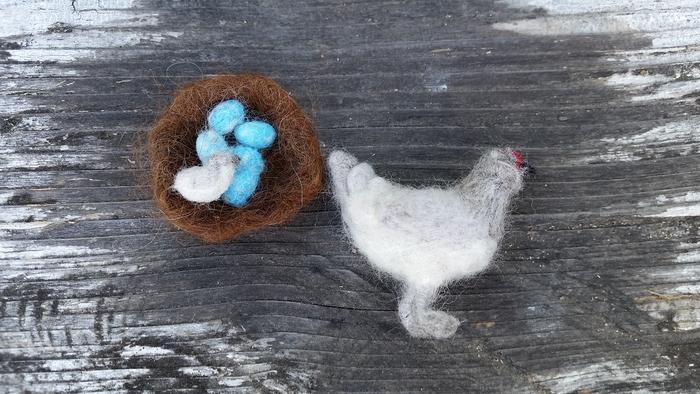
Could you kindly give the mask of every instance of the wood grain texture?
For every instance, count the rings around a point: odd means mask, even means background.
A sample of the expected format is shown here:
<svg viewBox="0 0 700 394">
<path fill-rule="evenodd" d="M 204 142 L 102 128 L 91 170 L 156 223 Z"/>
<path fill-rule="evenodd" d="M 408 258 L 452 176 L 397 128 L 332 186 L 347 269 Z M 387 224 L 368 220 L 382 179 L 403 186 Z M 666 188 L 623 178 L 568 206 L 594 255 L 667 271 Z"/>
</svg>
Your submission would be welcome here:
<svg viewBox="0 0 700 394">
<path fill-rule="evenodd" d="M 700 20 L 697 0 L 552 2 L 543 0 L 413 1 L 188 1 L 120 0 L 35 1 L 13 0 L 0 6 L 0 181 L 0 392 L 369 392 L 496 392 L 571 393 L 653 391 L 692 393 L 700 388 L 700 155 Z M 340 146 L 375 164 L 379 173 L 409 184 L 446 184 L 467 171 L 485 147 L 507 144 L 522 149 L 539 172 L 519 198 L 502 252 L 493 268 L 477 278 L 452 285 L 439 302 L 464 322 L 454 339 L 436 341 L 408 339 L 395 314 L 395 282 L 376 274 L 344 239 L 337 209 L 326 191 L 291 222 L 223 245 L 208 246 L 168 226 L 152 206 L 137 145 L 178 84 L 221 72 L 266 72 L 287 88 L 313 118 L 325 153 Z"/>
</svg>

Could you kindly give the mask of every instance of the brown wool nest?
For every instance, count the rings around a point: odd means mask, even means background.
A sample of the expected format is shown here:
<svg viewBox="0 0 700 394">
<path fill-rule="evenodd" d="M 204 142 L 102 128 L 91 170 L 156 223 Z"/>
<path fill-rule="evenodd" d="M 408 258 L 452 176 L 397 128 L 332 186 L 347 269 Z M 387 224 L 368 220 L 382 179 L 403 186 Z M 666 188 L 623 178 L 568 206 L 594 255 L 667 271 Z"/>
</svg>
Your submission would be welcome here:
<svg viewBox="0 0 700 394">
<path fill-rule="evenodd" d="M 271 79 L 260 75 L 243 74 L 219 76 L 191 83 L 178 90 L 169 106 L 158 120 L 148 135 L 148 151 L 150 166 L 150 180 L 155 202 L 168 221 L 177 227 L 198 237 L 207 242 L 222 242 L 254 230 L 281 223 L 291 218 L 320 191 L 323 181 L 323 161 L 313 126 L 296 102 L 281 86 Z M 208 112 L 218 103 L 227 99 L 237 99 L 245 106 L 248 114 L 267 121 L 275 128 L 277 136 L 273 145 L 263 151 L 266 167 L 256 191 L 246 206 L 237 209 L 219 200 L 208 204 L 198 204 L 187 201 L 171 188 L 176 173 L 184 167 L 201 165 L 194 149 L 197 134 L 205 125 Z"/>
</svg>

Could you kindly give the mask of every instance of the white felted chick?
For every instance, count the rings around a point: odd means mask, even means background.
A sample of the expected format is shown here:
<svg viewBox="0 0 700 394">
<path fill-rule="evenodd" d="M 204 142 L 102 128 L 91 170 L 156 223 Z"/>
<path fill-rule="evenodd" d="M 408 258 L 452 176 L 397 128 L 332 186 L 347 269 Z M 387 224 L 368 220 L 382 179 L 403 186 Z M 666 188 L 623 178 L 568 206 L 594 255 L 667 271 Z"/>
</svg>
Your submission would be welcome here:
<svg viewBox="0 0 700 394">
<path fill-rule="evenodd" d="M 232 178 L 234 174 L 236 165 L 238 161 L 237 157 L 231 154 L 222 153 L 212 155 L 204 165 L 191 167 L 180 170 L 176 175 L 172 187 L 186 199 L 193 202 L 202 203 L 208 203 L 213 201 L 219 199 L 229 186 Z"/>
<path fill-rule="evenodd" d="M 508 149 L 494 149 L 482 156 L 469 176 L 447 189 L 432 187 L 417 189 L 396 184 L 376 175 L 372 167 L 366 163 L 359 163 L 355 157 L 343 151 L 335 151 L 328 157 L 335 197 L 339 204 L 348 234 L 356 246 L 378 270 L 388 273 L 403 283 L 404 287 L 398 309 L 400 319 L 411 336 L 423 338 L 444 338 L 452 336 L 460 324 L 459 320 L 449 314 L 430 308 L 440 287 L 452 281 L 472 276 L 486 268 L 493 259 L 504 231 L 504 221 L 511 198 L 522 188 L 522 178 L 526 170 L 519 153 Z"/>
</svg>

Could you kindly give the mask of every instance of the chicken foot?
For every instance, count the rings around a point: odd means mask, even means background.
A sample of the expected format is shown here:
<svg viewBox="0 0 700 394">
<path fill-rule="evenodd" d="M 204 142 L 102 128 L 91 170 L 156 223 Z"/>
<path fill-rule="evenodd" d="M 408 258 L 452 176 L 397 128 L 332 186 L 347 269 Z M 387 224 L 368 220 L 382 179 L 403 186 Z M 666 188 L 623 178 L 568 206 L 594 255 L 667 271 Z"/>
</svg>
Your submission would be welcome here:
<svg viewBox="0 0 700 394">
<path fill-rule="evenodd" d="M 451 337 L 456 331 L 460 324 L 458 319 L 445 312 L 439 311 L 430 306 L 436 298 L 438 287 L 407 285 L 404 289 L 398 308 L 398 314 L 404 326 L 411 336 L 422 338 L 437 338 L 439 339 Z"/>
</svg>

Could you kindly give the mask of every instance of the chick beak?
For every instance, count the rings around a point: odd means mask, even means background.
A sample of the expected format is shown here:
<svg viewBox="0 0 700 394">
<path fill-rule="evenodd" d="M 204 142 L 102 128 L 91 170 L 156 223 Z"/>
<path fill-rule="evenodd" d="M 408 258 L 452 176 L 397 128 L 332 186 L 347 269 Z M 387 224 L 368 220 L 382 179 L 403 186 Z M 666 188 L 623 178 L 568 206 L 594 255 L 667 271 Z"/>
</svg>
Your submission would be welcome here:
<svg viewBox="0 0 700 394">
<path fill-rule="evenodd" d="M 516 168 L 521 169 L 524 176 L 536 175 L 535 168 L 528 163 L 523 157 L 522 153 L 519 151 L 513 151 L 513 154 Z"/>
</svg>

